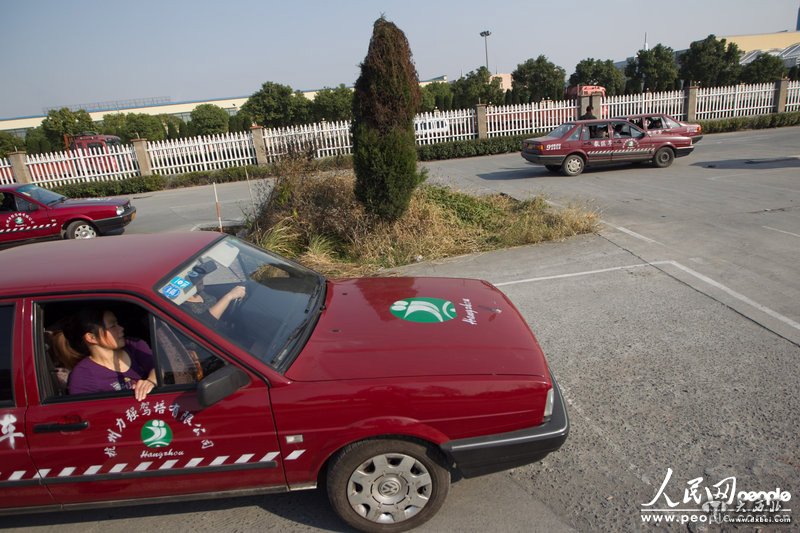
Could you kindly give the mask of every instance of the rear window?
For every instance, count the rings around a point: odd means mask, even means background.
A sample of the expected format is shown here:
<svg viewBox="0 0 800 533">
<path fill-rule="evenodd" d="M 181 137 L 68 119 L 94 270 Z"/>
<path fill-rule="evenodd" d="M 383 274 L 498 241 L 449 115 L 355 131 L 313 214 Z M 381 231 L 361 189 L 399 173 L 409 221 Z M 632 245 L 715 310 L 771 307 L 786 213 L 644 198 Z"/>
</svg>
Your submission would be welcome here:
<svg viewBox="0 0 800 533">
<path fill-rule="evenodd" d="M 553 138 L 557 138 L 559 139 L 563 137 L 570 131 L 575 127 L 575 124 L 566 123 L 568 124 L 563 124 L 546 135 L 545 137 Z"/>
<path fill-rule="evenodd" d="M 4 406 L 13 405 L 13 395 L 11 369 L 12 369 L 12 349 L 13 327 L 14 306 L 10 305 L 2 305 L 0 308 L 0 406 Z"/>
</svg>

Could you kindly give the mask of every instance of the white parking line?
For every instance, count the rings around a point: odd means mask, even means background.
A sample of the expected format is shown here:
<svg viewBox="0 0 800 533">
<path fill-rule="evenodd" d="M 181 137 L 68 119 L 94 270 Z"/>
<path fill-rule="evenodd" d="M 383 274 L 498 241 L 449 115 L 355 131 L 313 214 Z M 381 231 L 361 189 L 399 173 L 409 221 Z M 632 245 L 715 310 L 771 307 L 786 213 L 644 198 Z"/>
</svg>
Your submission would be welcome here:
<svg viewBox="0 0 800 533">
<path fill-rule="evenodd" d="M 616 226 L 600 219 L 600 222 L 610 227 L 627 234 L 633 237 L 644 241 L 653 244 L 657 244 L 663 246 L 663 244 L 655 240 L 642 235 L 623 227 Z"/>
<path fill-rule="evenodd" d="M 615 267 L 603 269 L 525 279 L 498 283 L 493 284 L 498 287 L 527 283 L 589 275 L 649 266 L 656 267 L 670 265 L 675 267 L 703 282 L 724 292 L 730 296 L 772 317 L 795 329 L 800 331 L 800 323 L 793 320 L 761 304 L 698 272 L 675 261 L 666 260 Z"/>
<path fill-rule="evenodd" d="M 796 237 L 800 238 L 800 234 L 798 234 L 778 229 L 767 226 L 762 226 L 763 228 L 774 231 L 790 235 Z"/>
</svg>

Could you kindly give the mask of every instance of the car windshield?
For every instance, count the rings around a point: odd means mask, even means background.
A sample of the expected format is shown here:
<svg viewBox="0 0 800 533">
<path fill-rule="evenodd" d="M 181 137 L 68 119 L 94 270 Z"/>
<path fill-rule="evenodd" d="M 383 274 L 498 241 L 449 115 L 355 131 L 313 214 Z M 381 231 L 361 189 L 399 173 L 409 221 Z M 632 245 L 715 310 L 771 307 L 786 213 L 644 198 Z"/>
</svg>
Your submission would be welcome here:
<svg viewBox="0 0 800 533">
<path fill-rule="evenodd" d="M 64 196 L 49 190 L 37 186 L 32 184 L 28 184 L 18 188 L 17 192 L 46 205 L 52 205 L 67 199 Z"/>
<path fill-rule="evenodd" d="M 157 288 L 160 295 L 262 361 L 280 371 L 286 370 L 313 328 L 321 310 L 325 295 L 325 279 L 315 272 L 232 237 L 227 237 L 193 257 L 190 261 L 168 275 Z"/>
<path fill-rule="evenodd" d="M 568 124 L 563 124 L 546 135 L 545 137 L 554 138 L 561 138 L 568 133 L 571 129 L 575 127 L 575 124 L 567 123 Z"/>
</svg>

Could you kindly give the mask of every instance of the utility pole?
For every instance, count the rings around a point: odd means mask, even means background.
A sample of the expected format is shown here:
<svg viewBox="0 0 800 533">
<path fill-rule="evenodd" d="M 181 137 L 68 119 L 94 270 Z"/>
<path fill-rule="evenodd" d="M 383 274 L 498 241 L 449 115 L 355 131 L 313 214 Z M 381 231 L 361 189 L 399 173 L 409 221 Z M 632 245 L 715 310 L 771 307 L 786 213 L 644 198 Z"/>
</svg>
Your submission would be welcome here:
<svg viewBox="0 0 800 533">
<path fill-rule="evenodd" d="M 488 55 L 488 38 L 491 34 L 491 32 L 487 30 L 485 30 L 480 33 L 480 36 L 484 37 L 485 45 L 485 51 L 486 69 L 489 70 Z"/>
</svg>

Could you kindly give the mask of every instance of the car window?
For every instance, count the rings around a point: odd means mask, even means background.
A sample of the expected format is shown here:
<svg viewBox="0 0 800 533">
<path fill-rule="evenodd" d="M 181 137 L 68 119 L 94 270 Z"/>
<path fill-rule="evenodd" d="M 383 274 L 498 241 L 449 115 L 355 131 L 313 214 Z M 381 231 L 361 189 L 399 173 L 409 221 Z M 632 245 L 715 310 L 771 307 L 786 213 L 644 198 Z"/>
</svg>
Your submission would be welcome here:
<svg viewBox="0 0 800 533">
<path fill-rule="evenodd" d="M 608 138 L 608 124 L 604 123 L 599 124 L 594 124 L 589 126 L 590 134 L 590 138 L 597 139 Z"/>
<path fill-rule="evenodd" d="M 161 296 L 230 341 L 276 369 L 285 366 L 297 352 L 295 348 L 313 327 L 324 299 L 325 281 L 322 276 L 299 265 L 231 237 L 227 237 L 210 248 L 202 252 L 165 278 L 155 289 Z"/>
<path fill-rule="evenodd" d="M 7 192 L 5 193 L 0 193 L 0 212 L 12 212 L 17 211 L 15 197 L 13 194 Z"/>
<path fill-rule="evenodd" d="M 631 124 L 627 123 L 620 122 L 613 125 L 614 138 L 631 138 Z"/>
<path fill-rule="evenodd" d="M 66 199 L 63 195 L 54 192 L 31 184 L 18 187 L 17 192 L 25 196 L 29 197 L 46 205 L 52 205 Z"/>
<path fill-rule="evenodd" d="M 668 117 L 664 117 L 663 119 L 665 128 L 678 128 L 680 125 L 676 122 Z"/>
<path fill-rule="evenodd" d="M 9 406 L 14 404 L 13 398 L 12 377 L 11 373 L 12 368 L 14 311 L 14 305 L 0 305 L 0 406 Z"/>
<path fill-rule="evenodd" d="M 559 139 L 565 136 L 571 129 L 575 127 L 575 124 L 566 123 L 553 130 L 544 137 L 546 137 Z"/>
<path fill-rule="evenodd" d="M 140 369 L 146 378 L 151 368 L 155 369 L 157 384 L 153 394 L 179 386 L 193 386 L 204 377 L 223 367 L 225 363 L 205 348 L 139 305 L 126 301 L 110 299 L 96 300 L 63 300 L 43 302 L 38 305 L 37 324 L 41 349 L 37 357 L 37 363 L 41 396 L 46 399 L 67 399 L 86 396 L 131 394 L 130 390 L 138 379 L 143 379 L 142 374 L 109 373 L 96 367 L 93 362 L 83 362 L 87 357 L 84 347 L 75 345 L 76 336 L 69 331 L 81 309 L 98 309 L 111 312 L 122 330 L 124 348 L 136 369 Z M 78 365 L 83 365 L 84 369 L 75 374 Z M 76 383 L 76 374 L 82 382 Z M 90 367 L 88 379 L 86 367 Z"/>
<path fill-rule="evenodd" d="M 661 117 L 657 116 L 654 116 L 647 119 L 648 123 L 648 129 L 663 129 L 664 127 Z"/>
<path fill-rule="evenodd" d="M 578 141 L 581 136 L 582 132 L 586 128 L 576 128 L 574 132 L 569 136 L 568 141 Z"/>
</svg>

